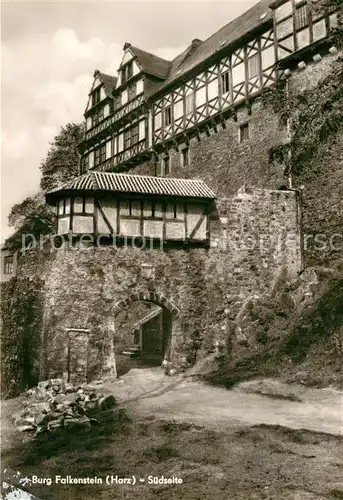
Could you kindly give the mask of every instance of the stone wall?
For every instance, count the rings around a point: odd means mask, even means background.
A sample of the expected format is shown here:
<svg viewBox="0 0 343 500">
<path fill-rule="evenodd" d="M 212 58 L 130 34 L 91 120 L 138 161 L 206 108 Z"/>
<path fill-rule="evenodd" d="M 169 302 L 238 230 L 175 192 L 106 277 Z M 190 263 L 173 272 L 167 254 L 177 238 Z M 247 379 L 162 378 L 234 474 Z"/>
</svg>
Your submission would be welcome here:
<svg viewBox="0 0 343 500">
<path fill-rule="evenodd" d="M 225 128 L 218 124 L 216 133 L 212 128 L 208 134 L 201 132 L 199 139 L 191 138 L 189 146 L 190 165 L 182 168 L 181 149 L 186 147 L 186 143 L 180 145 L 180 152 L 172 148 L 169 152 L 171 163 L 170 177 L 201 178 L 221 197 L 234 196 L 238 189 L 245 183 L 251 186 L 262 188 L 277 189 L 288 185 L 288 180 L 285 176 L 285 165 L 270 156 L 273 149 L 288 143 L 289 139 L 286 124 L 281 122 L 279 115 L 275 113 L 271 107 L 266 107 L 259 98 L 251 103 L 251 110 L 245 107 L 237 109 L 237 121 L 232 117 L 225 120 Z M 304 187 L 302 197 L 302 210 L 305 253 L 304 257 L 306 265 L 310 266 L 328 262 L 331 259 L 337 259 L 342 254 L 343 248 L 342 196 L 343 188 L 342 161 L 343 163 L 342 147 L 343 135 L 342 131 L 328 143 L 323 143 L 309 171 L 293 178 L 294 187 Z M 311 59 L 303 70 L 295 68 L 288 80 L 290 94 L 294 95 L 314 87 L 329 74 L 333 62 L 340 54 L 322 54 L 322 59 L 316 62 Z M 138 166 L 130 172 L 148 175 L 161 175 L 161 160 L 164 155 L 160 155 L 155 168 L 152 161 Z M 249 122 L 251 138 L 241 143 L 239 139 L 240 125 Z M 326 242 L 314 245 L 313 240 L 319 233 Z"/>
<path fill-rule="evenodd" d="M 256 187 L 277 189 L 285 183 L 282 169 L 275 168 L 269 161 L 270 150 L 287 140 L 286 132 L 279 122 L 278 116 L 270 109 L 266 110 L 259 99 L 252 103 L 251 111 L 244 107 L 237 110 L 237 121 L 232 117 L 226 120 L 224 129 L 221 124 L 217 126 L 217 133 L 211 128 L 208 135 L 203 131 L 200 136 L 200 141 L 196 138 L 190 139 L 189 150 L 190 165 L 182 168 L 181 153 L 174 150 L 170 151 L 171 163 L 171 169 L 170 176 L 175 177 L 200 178 L 208 184 L 220 198 L 232 195 L 245 183 Z M 240 127 L 249 122 L 250 139 L 240 142 Z M 180 149 L 187 145 L 183 144 Z"/>
<path fill-rule="evenodd" d="M 305 170 L 294 176 L 294 186 L 303 186 L 302 202 L 304 242 L 305 249 L 304 254 L 306 267 L 321 265 L 330 265 L 336 260 L 342 258 L 343 254 L 343 118 L 341 128 L 326 141 L 319 145 L 315 155 L 307 165 Z M 322 58 L 321 62 L 309 64 L 305 70 L 294 72 L 290 80 L 290 92 L 297 92 L 312 88 L 329 74 L 333 61 L 342 56 L 336 54 Z"/>
<path fill-rule="evenodd" d="M 220 200 L 214 205 L 210 223 L 211 243 L 210 248 L 187 248 L 183 247 L 144 249 L 129 247 L 71 248 L 65 247 L 50 253 L 48 258 L 30 253 L 20 259 L 21 274 L 39 273 L 45 280 L 45 305 L 43 332 L 45 355 L 42 370 L 44 377 L 73 376 L 70 372 L 70 339 L 73 339 L 72 350 L 77 351 L 75 344 L 81 337 L 83 351 L 87 343 L 87 353 L 82 355 L 88 366 L 78 366 L 81 378 L 84 368 L 88 380 L 101 376 L 115 376 L 115 339 L 117 335 L 115 316 L 137 300 L 150 301 L 169 311 L 171 318 L 171 335 L 166 346 L 166 356 L 177 368 L 185 368 L 209 351 L 225 329 L 226 310 L 230 305 L 232 296 L 241 298 L 270 293 L 278 277 L 286 270 L 292 276 L 301 270 L 300 242 L 297 193 L 290 191 L 271 191 L 243 187 L 234 197 Z"/>
</svg>

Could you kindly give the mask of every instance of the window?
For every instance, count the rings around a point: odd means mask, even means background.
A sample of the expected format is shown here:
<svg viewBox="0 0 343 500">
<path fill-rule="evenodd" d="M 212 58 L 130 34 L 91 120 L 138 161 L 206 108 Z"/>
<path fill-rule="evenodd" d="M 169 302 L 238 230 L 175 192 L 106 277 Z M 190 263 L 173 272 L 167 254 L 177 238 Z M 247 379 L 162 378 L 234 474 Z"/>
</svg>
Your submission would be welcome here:
<svg viewBox="0 0 343 500">
<path fill-rule="evenodd" d="M 187 115 L 193 112 L 193 93 L 192 93 L 185 95 L 185 111 L 186 115 Z"/>
<path fill-rule="evenodd" d="M 162 159 L 162 176 L 165 176 L 169 174 L 170 172 L 170 159 L 169 154 Z"/>
<path fill-rule="evenodd" d="M 14 262 L 13 255 L 9 255 L 4 257 L 4 274 L 8 275 L 13 273 L 14 269 Z"/>
<path fill-rule="evenodd" d="M 120 202 L 120 215 L 128 217 L 136 217 L 136 218 L 141 216 L 141 203 L 140 201 L 128 200 L 124 200 Z"/>
<path fill-rule="evenodd" d="M 93 198 L 78 197 L 74 199 L 73 204 L 73 213 L 76 214 L 93 214 Z"/>
<path fill-rule="evenodd" d="M 165 216 L 166 214 L 166 219 L 173 219 L 182 220 L 184 217 L 184 208 L 183 204 L 177 203 L 173 202 L 175 203 L 167 203 L 166 207 L 166 211 Z"/>
<path fill-rule="evenodd" d="M 87 154 L 81 158 L 81 166 L 80 164 L 81 170 L 81 175 L 89 170 L 89 154 Z"/>
<path fill-rule="evenodd" d="M 126 81 L 130 79 L 133 75 L 133 64 L 131 60 L 122 70 L 122 84 L 126 83 Z"/>
<path fill-rule="evenodd" d="M 104 108 L 101 108 L 97 113 L 92 116 L 92 128 L 104 119 Z"/>
<path fill-rule="evenodd" d="M 152 218 L 150 217 L 157 218 L 162 218 L 163 216 L 163 210 L 162 203 L 160 202 L 150 202 L 145 201 L 143 205 L 143 216 L 147 218 Z"/>
<path fill-rule="evenodd" d="M 295 26 L 297 30 L 298 30 L 308 25 L 308 13 L 307 6 L 306 4 L 296 8 L 295 15 Z"/>
<path fill-rule="evenodd" d="M 162 119 L 161 121 L 162 116 L 161 113 L 159 113 L 155 115 L 154 120 L 154 128 L 155 130 L 159 130 L 162 126 Z"/>
<path fill-rule="evenodd" d="M 124 150 L 130 148 L 131 144 L 131 131 L 130 129 L 126 129 L 128 130 L 124 131 Z"/>
<path fill-rule="evenodd" d="M 172 119 L 172 108 L 173 107 L 169 106 L 165 109 L 164 114 L 165 122 L 165 126 L 167 126 L 171 125 Z"/>
<path fill-rule="evenodd" d="M 65 200 L 60 200 L 58 203 L 58 213 L 59 215 L 63 215 L 65 212 Z"/>
<path fill-rule="evenodd" d="M 70 198 L 65 198 L 60 200 L 59 199 L 58 208 L 58 215 L 63 216 L 68 215 L 70 214 L 71 200 Z"/>
<path fill-rule="evenodd" d="M 131 130 L 131 145 L 133 145 L 139 142 L 139 126 L 137 123 Z"/>
<path fill-rule="evenodd" d="M 106 160 L 106 145 L 104 145 L 94 150 L 94 165 L 98 165 Z"/>
<path fill-rule="evenodd" d="M 250 139 L 250 133 L 249 124 L 247 123 L 240 127 L 240 142 L 246 141 Z"/>
<path fill-rule="evenodd" d="M 121 98 L 121 105 L 124 106 L 128 101 L 128 93 L 127 89 L 125 89 L 122 91 Z"/>
<path fill-rule="evenodd" d="M 229 92 L 230 88 L 229 79 L 229 71 L 227 71 L 221 75 L 222 89 L 222 93 L 224 94 L 228 92 Z"/>
<path fill-rule="evenodd" d="M 184 148 L 181 152 L 182 163 L 182 167 L 185 167 L 189 165 L 189 148 Z"/>
<path fill-rule="evenodd" d="M 92 106 L 95 106 L 99 101 L 100 103 L 101 98 L 101 94 L 100 87 L 97 88 L 97 89 L 93 91 L 92 96 Z"/>
<path fill-rule="evenodd" d="M 139 141 L 139 125 L 137 124 L 131 128 L 124 131 L 124 150 L 125 150 L 138 143 Z"/>
<path fill-rule="evenodd" d="M 252 78 L 258 76 L 260 72 L 259 69 L 259 54 L 255 54 L 255 55 L 248 59 L 248 72 L 249 78 Z"/>
</svg>

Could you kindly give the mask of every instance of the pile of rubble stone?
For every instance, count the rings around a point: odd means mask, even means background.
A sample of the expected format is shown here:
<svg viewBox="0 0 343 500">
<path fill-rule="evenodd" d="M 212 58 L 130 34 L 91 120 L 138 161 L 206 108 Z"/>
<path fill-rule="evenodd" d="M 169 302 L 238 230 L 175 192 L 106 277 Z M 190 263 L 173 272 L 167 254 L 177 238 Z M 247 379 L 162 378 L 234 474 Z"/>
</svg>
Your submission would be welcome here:
<svg viewBox="0 0 343 500">
<path fill-rule="evenodd" d="M 45 381 L 39 382 L 37 387 L 30 389 L 24 394 L 25 398 L 23 402 L 24 407 L 20 413 L 13 416 L 15 423 L 17 429 L 22 432 L 27 431 L 35 431 L 36 435 L 42 432 L 51 431 L 61 428 L 68 430 L 81 429 L 90 430 L 92 425 L 99 423 L 96 419 L 92 418 L 92 414 L 112 408 L 116 403 L 115 398 L 111 395 L 105 396 L 97 392 L 92 386 L 84 385 L 74 385 L 70 383 L 66 383 L 63 379 L 50 379 Z"/>
</svg>

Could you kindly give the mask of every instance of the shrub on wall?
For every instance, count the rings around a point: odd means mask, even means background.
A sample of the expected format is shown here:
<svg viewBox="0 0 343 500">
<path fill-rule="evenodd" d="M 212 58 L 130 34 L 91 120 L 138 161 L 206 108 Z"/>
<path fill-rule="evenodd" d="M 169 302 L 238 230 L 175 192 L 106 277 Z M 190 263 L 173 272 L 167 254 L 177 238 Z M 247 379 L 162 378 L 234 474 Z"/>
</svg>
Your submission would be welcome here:
<svg viewBox="0 0 343 500">
<path fill-rule="evenodd" d="M 38 278 L 32 279 L 23 279 L 13 278 L 9 282 L 1 284 L 1 295 L 2 299 L 1 314 L 1 374 L 2 394 L 6 397 L 14 397 L 26 388 L 33 386 L 39 381 L 39 359 L 40 337 L 42 314 L 42 298 L 43 282 Z"/>
</svg>

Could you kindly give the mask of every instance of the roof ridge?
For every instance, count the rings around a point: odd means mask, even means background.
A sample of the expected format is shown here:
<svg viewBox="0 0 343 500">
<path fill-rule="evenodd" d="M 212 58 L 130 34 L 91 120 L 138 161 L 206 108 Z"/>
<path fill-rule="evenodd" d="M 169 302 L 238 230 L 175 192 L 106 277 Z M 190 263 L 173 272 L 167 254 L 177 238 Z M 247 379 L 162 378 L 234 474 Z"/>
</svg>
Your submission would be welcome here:
<svg viewBox="0 0 343 500">
<path fill-rule="evenodd" d="M 101 172 L 94 171 L 90 172 L 101 176 L 102 175 L 108 175 L 121 176 L 135 178 L 146 179 L 150 179 L 166 181 L 173 181 L 194 182 L 199 182 L 205 184 L 205 182 L 201 179 L 194 179 L 178 177 L 162 177 L 149 175 L 133 174 L 124 173 L 118 172 Z"/>
<path fill-rule="evenodd" d="M 142 49 L 136 46 L 131 45 L 130 48 L 137 50 L 146 54 L 154 58 L 159 59 L 165 62 L 171 63 L 172 61 L 169 60 L 155 54 L 144 49 Z"/>
<path fill-rule="evenodd" d="M 96 174 L 100 172 L 92 171 L 90 172 L 89 173 L 89 177 L 91 181 L 93 189 L 97 189 L 99 188 L 99 184 L 98 183 Z"/>
</svg>

